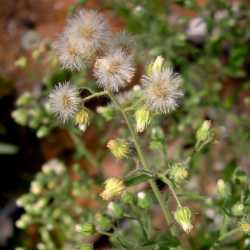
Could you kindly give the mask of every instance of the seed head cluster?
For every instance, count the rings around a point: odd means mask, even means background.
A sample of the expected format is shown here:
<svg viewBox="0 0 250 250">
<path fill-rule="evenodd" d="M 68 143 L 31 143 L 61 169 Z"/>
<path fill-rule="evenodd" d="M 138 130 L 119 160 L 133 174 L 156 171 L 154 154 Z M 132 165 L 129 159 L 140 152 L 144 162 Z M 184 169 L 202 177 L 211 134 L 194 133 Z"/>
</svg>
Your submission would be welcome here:
<svg viewBox="0 0 250 250">
<path fill-rule="evenodd" d="M 55 44 L 55 48 L 57 52 L 60 61 L 63 67 L 72 70 L 78 70 L 82 69 L 89 60 L 93 58 L 98 51 L 104 49 L 110 39 L 110 34 L 109 27 L 106 20 L 103 15 L 92 10 L 83 10 L 78 13 L 68 20 L 64 31 Z"/>
<path fill-rule="evenodd" d="M 55 43 L 54 47 L 58 55 L 59 60 L 65 69 L 74 70 L 80 70 L 86 66 L 91 66 L 93 69 L 93 75 L 96 79 L 98 85 L 106 90 L 113 92 L 117 92 L 127 86 L 132 80 L 135 74 L 134 58 L 135 46 L 134 41 L 130 35 L 124 31 L 112 34 L 109 26 L 103 15 L 93 10 L 82 10 L 69 19 L 64 30 Z M 164 64 L 164 58 L 158 57 L 154 62 L 149 65 L 146 71 L 146 75 L 142 77 L 142 89 L 139 91 L 143 97 L 143 105 L 149 112 L 156 113 L 167 113 L 174 110 L 178 105 L 180 99 L 183 95 L 181 88 L 181 77 L 177 74 L 173 72 L 173 68 L 168 64 Z M 73 117 L 79 109 L 80 99 L 78 91 L 74 86 L 67 82 L 65 83 L 59 83 L 55 88 L 50 95 L 50 101 L 52 110 L 64 123 Z"/>
</svg>

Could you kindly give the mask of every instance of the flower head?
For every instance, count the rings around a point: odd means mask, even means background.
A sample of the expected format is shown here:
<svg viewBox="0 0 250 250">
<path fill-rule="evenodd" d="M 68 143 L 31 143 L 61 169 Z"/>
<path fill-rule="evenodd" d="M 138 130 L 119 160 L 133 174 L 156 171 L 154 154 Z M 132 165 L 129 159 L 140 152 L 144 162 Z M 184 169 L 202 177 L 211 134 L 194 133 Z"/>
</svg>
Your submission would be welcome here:
<svg viewBox="0 0 250 250">
<path fill-rule="evenodd" d="M 135 113 L 136 126 L 136 130 L 138 133 L 142 133 L 149 124 L 151 119 L 150 113 L 148 109 L 144 107 L 137 109 Z"/>
<path fill-rule="evenodd" d="M 174 214 L 175 219 L 185 232 L 188 233 L 193 229 L 193 225 L 191 223 L 191 219 L 192 215 L 191 210 L 187 207 L 181 207 L 177 209 Z"/>
<path fill-rule="evenodd" d="M 173 111 L 178 105 L 179 99 L 183 96 L 183 92 L 180 88 L 181 82 L 181 77 L 177 74 L 173 72 L 173 68 L 169 65 L 157 67 L 156 66 L 155 71 L 153 66 L 152 72 L 146 76 L 143 77 L 142 81 L 145 87 L 144 91 L 146 103 L 149 109 L 154 112 L 167 113 Z"/>
<path fill-rule="evenodd" d="M 105 185 L 105 189 L 104 190 L 101 194 L 100 196 L 105 200 L 110 200 L 115 197 L 120 196 L 123 192 L 125 188 L 123 181 L 117 178 L 112 177 L 112 178 L 107 179 L 104 184 Z"/>
<path fill-rule="evenodd" d="M 118 159 L 123 159 L 127 157 L 129 153 L 130 150 L 129 145 L 127 141 L 123 139 L 118 139 L 120 138 L 114 140 L 110 140 L 107 144 L 107 146 L 115 157 Z"/>
<path fill-rule="evenodd" d="M 132 63 L 132 58 L 123 51 L 120 49 L 112 51 L 105 56 L 96 60 L 95 66 L 94 69 L 94 74 L 100 86 L 111 91 L 116 92 L 121 88 L 126 86 L 132 79 L 133 75 L 134 77 L 135 69 Z"/>
<path fill-rule="evenodd" d="M 79 94 L 76 88 L 68 82 L 64 82 L 66 83 L 59 83 L 49 95 L 51 107 L 52 111 L 59 117 L 59 119 L 65 122 L 72 118 L 77 111 L 80 103 L 81 98 L 80 100 Z"/>
<path fill-rule="evenodd" d="M 67 32 L 63 32 L 54 44 L 54 48 L 58 57 L 59 60 L 63 68 L 71 70 L 80 70 L 84 68 L 86 64 L 87 59 L 90 58 L 88 54 L 83 55 L 82 50 L 83 52 L 83 44 L 80 43 L 67 34 Z"/>
</svg>

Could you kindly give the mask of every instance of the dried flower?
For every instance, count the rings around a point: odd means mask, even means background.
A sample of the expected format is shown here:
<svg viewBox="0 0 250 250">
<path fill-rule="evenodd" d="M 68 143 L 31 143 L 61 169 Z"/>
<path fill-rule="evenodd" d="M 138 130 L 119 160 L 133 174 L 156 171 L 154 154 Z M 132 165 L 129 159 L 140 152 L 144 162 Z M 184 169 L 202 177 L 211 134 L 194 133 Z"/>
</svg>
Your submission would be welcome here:
<svg viewBox="0 0 250 250">
<path fill-rule="evenodd" d="M 175 219 L 185 232 L 188 233 L 192 230 L 193 226 L 191 223 L 191 219 L 192 215 L 191 210 L 187 207 L 180 207 L 175 211 L 174 215 Z"/>
<path fill-rule="evenodd" d="M 129 144 L 123 139 L 116 139 L 114 140 L 110 140 L 107 144 L 107 146 L 115 157 L 118 159 L 123 159 L 127 157 L 129 153 Z"/>
<path fill-rule="evenodd" d="M 112 177 L 112 178 L 107 179 L 104 184 L 105 185 L 105 189 L 104 190 L 101 194 L 100 196 L 105 200 L 109 200 L 115 197 L 120 196 L 123 192 L 125 188 L 123 181 L 117 178 Z"/>
<path fill-rule="evenodd" d="M 146 103 L 149 109 L 154 112 L 167 113 L 176 109 L 179 99 L 183 96 L 183 92 L 180 88 L 181 82 L 181 77 L 177 74 L 173 72 L 173 68 L 167 64 L 163 66 L 160 60 L 160 66 L 156 67 L 155 71 L 152 66 L 151 74 L 143 77 L 142 81 L 145 87 L 144 91 Z"/>
<path fill-rule="evenodd" d="M 99 85 L 105 89 L 115 92 L 117 92 L 120 88 L 124 87 L 131 81 L 133 76 L 134 76 L 135 70 L 135 69 L 132 64 L 132 57 L 127 55 L 120 49 L 111 52 L 105 56 L 96 60 L 96 61 L 94 69 L 94 74 L 97 79 Z"/>
<path fill-rule="evenodd" d="M 71 86 L 69 82 L 64 82 L 66 83 L 59 83 L 54 89 L 49 96 L 52 111 L 59 117 L 59 119 L 65 122 L 72 118 L 77 111 L 80 103 L 80 98 L 77 90 L 72 84 Z"/>
</svg>

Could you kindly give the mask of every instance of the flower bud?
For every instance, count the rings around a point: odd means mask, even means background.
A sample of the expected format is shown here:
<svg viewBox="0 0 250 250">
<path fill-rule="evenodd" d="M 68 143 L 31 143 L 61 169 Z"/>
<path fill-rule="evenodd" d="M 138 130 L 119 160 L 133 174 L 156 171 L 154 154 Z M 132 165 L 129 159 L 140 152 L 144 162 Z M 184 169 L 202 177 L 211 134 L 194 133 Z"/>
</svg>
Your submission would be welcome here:
<svg viewBox="0 0 250 250">
<path fill-rule="evenodd" d="M 50 131 L 48 127 L 44 126 L 42 126 L 37 130 L 36 135 L 38 138 L 43 138 L 48 135 Z"/>
<path fill-rule="evenodd" d="M 28 116 L 27 112 L 23 109 L 16 109 L 18 110 L 14 110 L 11 114 L 12 118 L 19 124 L 23 126 L 25 126 L 27 124 L 28 120 Z"/>
<path fill-rule="evenodd" d="M 112 106 L 108 106 L 102 107 L 103 106 L 97 108 L 97 112 L 103 116 L 107 121 L 109 121 L 114 117 L 115 111 L 113 107 Z"/>
<path fill-rule="evenodd" d="M 28 228 L 26 227 L 30 225 L 32 221 L 30 216 L 26 214 L 25 214 L 23 215 L 22 215 L 20 219 L 16 221 L 16 226 L 21 229 L 23 229 Z"/>
<path fill-rule="evenodd" d="M 144 192 L 139 192 L 137 195 L 137 201 L 138 207 L 145 209 L 146 209 L 150 208 L 151 204 L 151 200 L 149 196 Z"/>
<path fill-rule="evenodd" d="M 154 127 L 151 132 L 151 137 L 150 148 L 154 150 L 156 150 L 162 148 L 162 147 L 165 142 L 165 135 L 161 127 Z"/>
<path fill-rule="evenodd" d="M 128 192 L 125 192 L 123 193 L 121 198 L 123 203 L 126 204 L 132 204 L 134 202 L 134 198 L 133 194 Z"/>
<path fill-rule="evenodd" d="M 220 179 L 217 182 L 217 189 L 218 193 L 221 198 L 226 199 L 231 195 L 231 189 L 228 183 L 225 183 L 224 180 Z"/>
<path fill-rule="evenodd" d="M 98 230 L 103 231 L 109 231 L 112 225 L 111 220 L 106 216 L 99 214 L 97 214 L 95 218 L 96 220 L 96 225 Z"/>
<path fill-rule="evenodd" d="M 180 164 L 175 164 L 171 167 L 169 175 L 170 175 L 171 180 L 172 178 L 176 183 L 180 183 L 185 180 L 188 176 L 188 172 L 185 167 L 184 167 Z"/>
<path fill-rule="evenodd" d="M 76 113 L 75 118 L 75 123 L 79 128 L 80 130 L 84 132 L 89 124 L 90 122 L 90 116 L 89 112 L 86 108 L 82 108 L 81 110 Z"/>
<path fill-rule="evenodd" d="M 122 217 L 123 213 L 123 209 L 122 206 L 117 203 L 113 202 L 110 202 L 108 205 L 108 213 L 113 217 L 118 219 Z"/>
<path fill-rule="evenodd" d="M 21 57 L 15 61 L 15 65 L 17 68 L 21 68 L 22 69 L 26 67 L 28 62 L 26 57 L 23 56 Z"/>
<path fill-rule="evenodd" d="M 244 211 L 244 204 L 243 204 L 239 202 L 235 204 L 234 204 L 232 208 L 232 214 L 235 216 L 242 216 Z"/>
<path fill-rule="evenodd" d="M 24 106 L 29 104 L 32 98 L 31 94 L 28 92 L 23 93 L 20 97 L 19 96 L 16 102 L 16 105 L 19 106 Z"/>
<path fill-rule="evenodd" d="M 248 235 L 250 235 L 250 217 L 248 216 L 247 216 L 243 218 L 242 219 L 239 223 L 240 230 L 244 233 Z"/>
<path fill-rule="evenodd" d="M 146 71 L 147 75 L 151 76 L 153 74 L 159 72 L 161 72 L 162 68 L 164 65 L 164 58 L 160 56 L 157 56 L 157 57 L 154 62 L 152 62 L 147 66 Z"/>
<path fill-rule="evenodd" d="M 81 233 L 85 236 L 90 236 L 94 234 L 95 230 L 94 225 L 91 223 L 84 223 L 83 225 L 79 225 L 79 224 L 75 226 L 76 231 Z"/>
<path fill-rule="evenodd" d="M 120 196 L 123 192 L 125 188 L 125 187 L 122 180 L 121 180 L 117 178 L 113 177 L 108 179 L 107 179 L 104 184 L 105 186 L 104 191 L 99 195 L 105 200 L 109 200 L 115 197 L 116 197 Z"/>
<path fill-rule="evenodd" d="M 142 133 L 148 126 L 150 122 L 150 114 L 149 110 L 148 110 L 144 107 L 143 107 L 139 109 L 135 112 L 136 127 L 136 131 L 139 133 Z"/>
<path fill-rule="evenodd" d="M 188 233 L 192 230 L 193 226 L 191 223 L 191 219 L 192 215 L 191 210 L 187 207 L 180 207 L 175 211 L 174 216 L 174 217 L 177 222 L 182 228 L 186 233 Z"/>
<path fill-rule="evenodd" d="M 116 139 L 114 140 L 110 140 L 107 145 L 107 146 L 115 157 L 118 159 L 123 159 L 127 157 L 129 153 L 129 146 L 128 142 L 127 142 L 123 139 Z"/>
<path fill-rule="evenodd" d="M 35 181 L 34 180 L 31 184 L 30 191 L 31 189 L 31 193 L 36 194 L 40 194 L 41 193 L 43 188 L 42 187 L 42 186 L 39 182 Z"/>
<path fill-rule="evenodd" d="M 213 132 L 211 128 L 211 121 L 207 120 L 206 120 L 202 123 L 201 127 L 197 130 L 196 135 L 197 145 L 201 144 L 202 143 L 209 143 L 213 138 Z"/>
</svg>

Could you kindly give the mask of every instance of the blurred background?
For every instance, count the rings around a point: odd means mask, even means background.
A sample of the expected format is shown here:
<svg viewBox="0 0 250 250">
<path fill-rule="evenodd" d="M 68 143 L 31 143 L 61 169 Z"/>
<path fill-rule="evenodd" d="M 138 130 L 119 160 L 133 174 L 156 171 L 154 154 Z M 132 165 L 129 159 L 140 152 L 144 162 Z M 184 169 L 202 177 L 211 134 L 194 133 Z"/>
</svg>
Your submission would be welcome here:
<svg viewBox="0 0 250 250">
<path fill-rule="evenodd" d="M 42 164 L 51 158 L 60 157 L 70 159 L 75 146 L 65 129 L 54 126 L 47 131 L 43 125 L 32 125 L 35 118 L 31 116 L 28 122 L 20 113 L 20 108 L 16 102 L 19 96 L 28 91 L 40 97 L 47 86 L 51 86 L 59 80 L 74 77 L 69 72 L 59 70 L 51 57 L 51 43 L 62 30 L 66 19 L 76 10 L 83 8 L 97 9 L 104 13 L 109 20 L 115 32 L 124 28 L 135 36 L 139 52 L 138 63 L 138 76 L 143 69 L 140 62 L 145 55 L 149 60 L 159 55 L 166 57 L 172 62 L 176 70 L 183 75 L 186 85 L 186 97 L 182 110 L 172 118 L 171 123 L 177 125 L 169 130 L 171 144 L 174 150 L 179 146 L 189 148 L 189 131 L 203 120 L 210 119 L 216 126 L 216 133 L 221 142 L 208 149 L 206 158 L 200 159 L 197 163 L 205 166 L 199 180 L 195 180 L 204 192 L 210 193 L 214 185 L 212 177 L 228 166 L 232 168 L 238 166 L 248 171 L 250 167 L 249 145 L 250 141 L 250 7 L 249 1 L 209 0 L 153 0 L 130 1 L 106 0 L 0 0 L 0 163 L 1 167 L 0 182 L 0 249 L 11 249 L 27 237 L 15 228 L 15 222 L 23 212 L 16 204 L 15 199 L 28 190 L 33 177 L 40 169 Z M 112 159 L 105 158 L 102 163 L 103 173 L 119 175 Z M 99 137 L 94 129 L 89 129 L 84 136 L 87 145 L 94 153 L 96 145 L 91 143 Z M 181 133 L 183 138 L 173 139 Z M 93 109 L 97 105 L 93 103 Z"/>
</svg>

